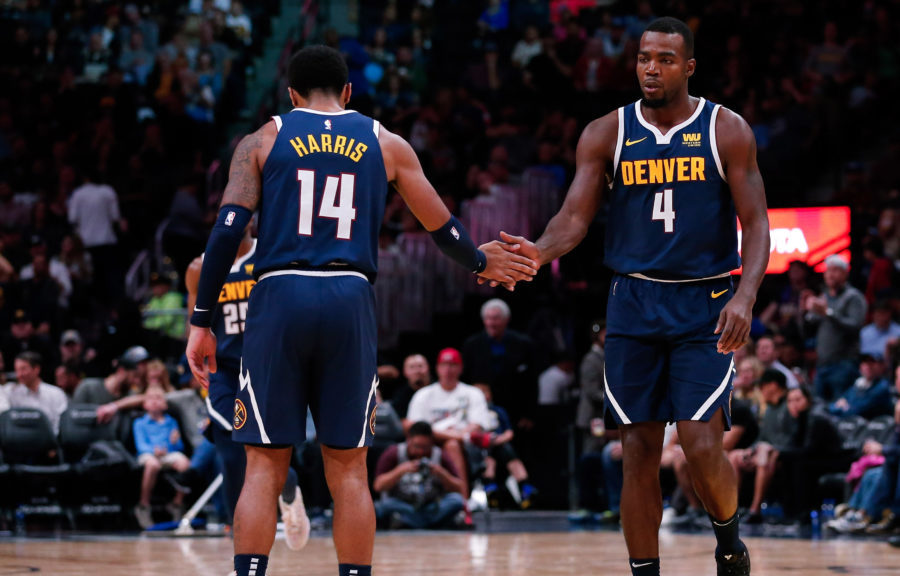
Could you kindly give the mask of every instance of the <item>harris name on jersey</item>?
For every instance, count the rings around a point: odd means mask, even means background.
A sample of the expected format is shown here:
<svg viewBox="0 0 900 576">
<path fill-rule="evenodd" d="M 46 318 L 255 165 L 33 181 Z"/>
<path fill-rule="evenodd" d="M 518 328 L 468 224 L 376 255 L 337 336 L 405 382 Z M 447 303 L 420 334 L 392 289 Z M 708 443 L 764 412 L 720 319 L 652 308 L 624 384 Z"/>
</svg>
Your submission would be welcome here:
<svg viewBox="0 0 900 576">
<path fill-rule="evenodd" d="M 343 135 L 335 135 L 324 133 L 317 135 L 309 133 L 305 137 L 297 136 L 288 140 L 300 158 L 315 153 L 331 153 L 345 156 L 354 162 L 359 162 L 368 149 L 368 145 Z"/>
</svg>

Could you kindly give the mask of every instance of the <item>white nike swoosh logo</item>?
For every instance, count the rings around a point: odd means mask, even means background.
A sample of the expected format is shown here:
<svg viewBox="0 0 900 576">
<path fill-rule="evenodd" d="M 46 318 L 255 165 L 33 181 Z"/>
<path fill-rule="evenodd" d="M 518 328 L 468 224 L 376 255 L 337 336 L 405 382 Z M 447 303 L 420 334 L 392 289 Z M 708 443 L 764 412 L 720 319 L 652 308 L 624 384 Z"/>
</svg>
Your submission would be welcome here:
<svg viewBox="0 0 900 576">
<path fill-rule="evenodd" d="M 633 563 L 630 565 L 634 568 L 638 568 L 651 565 L 654 562 L 646 562 L 648 563 L 643 563 L 639 564 Z"/>
<path fill-rule="evenodd" d="M 195 306 L 194 309 L 195 312 L 207 312 L 210 310 L 206 309 L 201 309 Z"/>
<path fill-rule="evenodd" d="M 724 523 L 719 523 L 713 520 L 713 524 L 714 524 L 717 526 L 723 527 L 729 525 L 729 523 L 727 522 L 723 524 Z"/>
<path fill-rule="evenodd" d="M 730 560 L 732 559 L 733 555 L 724 555 L 724 559 L 726 560 Z"/>
</svg>

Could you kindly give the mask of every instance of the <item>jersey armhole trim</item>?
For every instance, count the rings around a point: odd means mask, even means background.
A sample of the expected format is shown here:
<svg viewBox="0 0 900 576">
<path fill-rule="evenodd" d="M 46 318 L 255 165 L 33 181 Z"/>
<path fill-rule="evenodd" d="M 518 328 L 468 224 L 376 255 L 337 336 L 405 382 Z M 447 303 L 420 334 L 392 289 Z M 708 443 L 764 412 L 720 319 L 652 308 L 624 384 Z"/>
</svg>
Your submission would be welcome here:
<svg viewBox="0 0 900 576">
<path fill-rule="evenodd" d="M 377 120 L 373 120 L 373 132 L 376 138 L 378 138 L 380 129 L 380 124 Z"/>
<path fill-rule="evenodd" d="M 615 181 L 624 137 L 624 107 L 620 107 L 617 111 L 618 122 L 616 146 L 614 156 L 614 162 L 612 174 L 612 180 Z"/>
<path fill-rule="evenodd" d="M 275 123 L 277 132 L 280 132 L 281 128 L 282 128 L 283 122 L 280 116 L 276 115 L 277 116 L 272 116 L 272 118 Z"/>
<path fill-rule="evenodd" d="M 716 132 L 716 124 L 717 118 L 721 105 L 716 104 L 712 112 L 710 120 L 710 133 L 709 138 L 711 150 L 718 172 L 723 181 L 727 182 L 720 157 L 717 145 Z"/>
</svg>

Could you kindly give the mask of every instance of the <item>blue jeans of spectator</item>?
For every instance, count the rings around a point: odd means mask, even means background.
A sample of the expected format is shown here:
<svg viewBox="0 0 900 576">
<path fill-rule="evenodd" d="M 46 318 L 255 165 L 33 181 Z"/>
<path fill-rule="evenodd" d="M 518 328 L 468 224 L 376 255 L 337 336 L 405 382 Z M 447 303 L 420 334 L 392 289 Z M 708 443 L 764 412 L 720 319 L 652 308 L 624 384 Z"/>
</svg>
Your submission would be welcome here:
<svg viewBox="0 0 900 576">
<path fill-rule="evenodd" d="M 857 364 L 850 360 L 842 360 L 819 366 L 816 369 L 814 384 L 816 395 L 826 401 L 830 402 L 841 396 L 854 382 L 859 375 Z"/>
<path fill-rule="evenodd" d="M 878 519 L 881 515 L 882 510 L 889 504 L 890 492 L 886 489 L 883 466 L 878 466 L 865 471 L 856 490 L 851 497 L 848 504 L 852 509 L 862 510 L 872 519 Z"/>
<path fill-rule="evenodd" d="M 436 501 L 427 504 L 420 508 L 394 497 L 387 497 L 375 503 L 376 516 L 380 519 L 389 517 L 393 514 L 397 514 L 400 520 L 405 526 L 416 529 L 432 528 L 442 526 L 460 511 L 464 509 L 464 500 L 461 494 L 453 492 L 442 496 Z"/>
<path fill-rule="evenodd" d="M 607 497 L 608 509 L 614 512 L 619 512 L 620 508 L 621 495 L 623 484 L 623 464 L 621 459 L 617 460 L 613 459 L 612 454 L 612 449 L 615 443 L 610 441 L 603 449 L 601 456 L 603 464 L 603 475 Z"/>
</svg>

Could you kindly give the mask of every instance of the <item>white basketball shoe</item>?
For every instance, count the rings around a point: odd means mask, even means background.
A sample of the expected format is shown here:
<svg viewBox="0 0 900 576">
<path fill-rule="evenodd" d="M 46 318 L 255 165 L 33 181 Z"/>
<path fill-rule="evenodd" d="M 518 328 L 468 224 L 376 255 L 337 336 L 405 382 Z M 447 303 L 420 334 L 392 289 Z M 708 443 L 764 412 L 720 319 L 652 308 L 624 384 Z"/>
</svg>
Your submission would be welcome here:
<svg viewBox="0 0 900 576">
<path fill-rule="evenodd" d="M 298 550 L 303 548 L 307 544 L 310 533 L 310 522 L 307 515 L 300 488 L 296 487 L 295 498 L 290 504 L 286 503 L 280 495 L 279 498 L 279 506 L 284 526 L 285 540 L 288 547 L 293 550 Z"/>
</svg>

